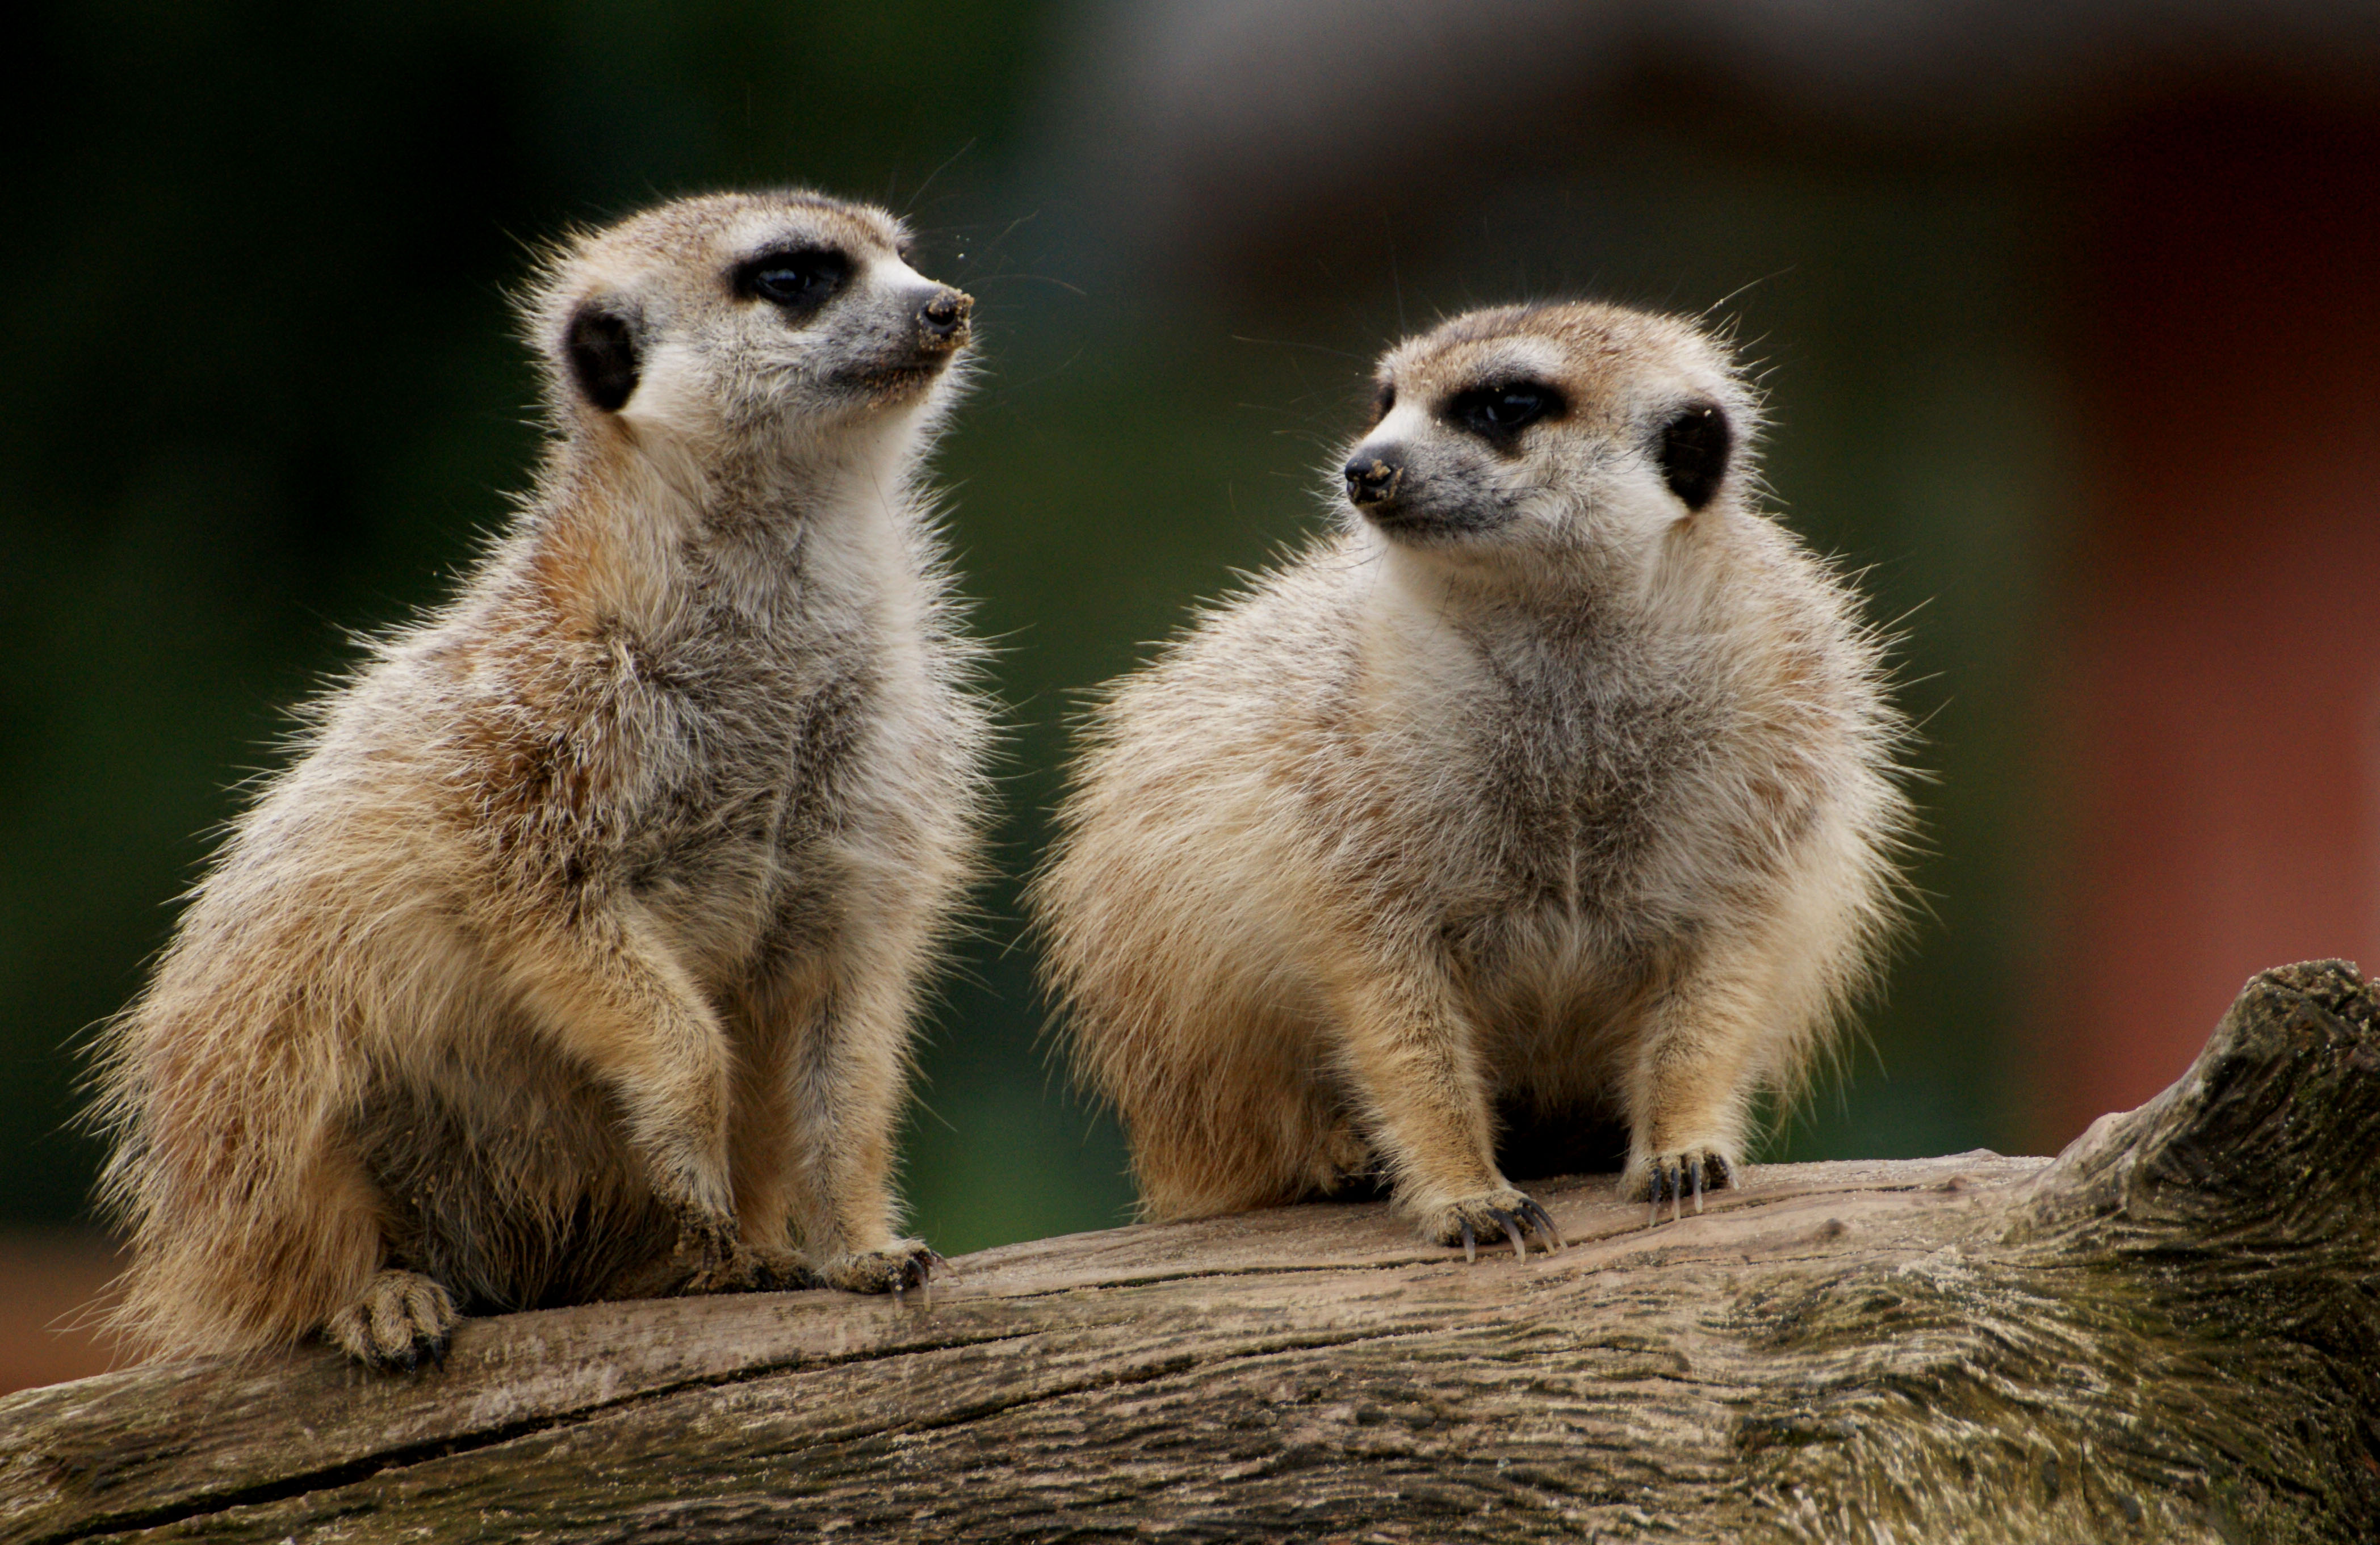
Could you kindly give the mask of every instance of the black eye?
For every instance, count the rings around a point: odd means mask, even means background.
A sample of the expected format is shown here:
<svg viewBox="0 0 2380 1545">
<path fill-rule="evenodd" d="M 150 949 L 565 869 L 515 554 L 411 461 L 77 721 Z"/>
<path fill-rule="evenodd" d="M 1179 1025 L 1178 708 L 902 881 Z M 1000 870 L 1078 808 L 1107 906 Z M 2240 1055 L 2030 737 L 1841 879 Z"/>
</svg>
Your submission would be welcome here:
<svg viewBox="0 0 2380 1545">
<path fill-rule="evenodd" d="M 1371 413 L 1371 425 L 1375 427 L 1384 419 L 1395 405 L 1396 396 L 1394 386 L 1390 383 L 1381 383 L 1375 392 Z"/>
<path fill-rule="evenodd" d="M 827 247 L 768 254 L 739 265 L 733 275 L 737 295 L 767 301 L 787 310 L 799 313 L 814 310 L 833 296 L 848 278 L 852 266 L 846 255 Z"/>
<path fill-rule="evenodd" d="M 1731 447 L 1731 428 L 1723 410 L 1712 404 L 1701 403 L 1685 408 L 1668 420 L 1661 430 L 1658 453 L 1664 479 L 1671 492 L 1692 511 L 1700 511 L 1711 501 L 1726 473 Z"/>
<path fill-rule="evenodd" d="M 1448 404 L 1445 417 L 1456 426 L 1492 441 L 1508 441 L 1528 426 L 1559 414 L 1564 405 L 1559 392 L 1541 383 L 1525 381 L 1475 389 L 1456 394 Z"/>
</svg>

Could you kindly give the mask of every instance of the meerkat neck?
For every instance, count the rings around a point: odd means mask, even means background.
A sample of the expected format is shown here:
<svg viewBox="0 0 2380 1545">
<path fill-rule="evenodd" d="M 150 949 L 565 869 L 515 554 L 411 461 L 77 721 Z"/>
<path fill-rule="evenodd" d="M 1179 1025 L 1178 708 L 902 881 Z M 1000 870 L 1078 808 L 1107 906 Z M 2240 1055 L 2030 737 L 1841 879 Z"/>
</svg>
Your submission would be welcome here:
<svg viewBox="0 0 2380 1545">
<path fill-rule="evenodd" d="M 1608 617 L 1642 610 L 1648 597 L 1675 577 L 1671 572 L 1691 559 L 1666 551 L 1645 554 L 1567 554 L 1527 561 L 1500 556 L 1483 561 L 1456 559 L 1409 549 L 1367 532 L 1363 535 L 1377 578 L 1369 592 L 1369 607 L 1382 618 L 1427 631 L 1447 628 L 1469 629 L 1491 621 L 1519 622 L 1534 618 L 1558 629 L 1589 615 Z"/>
<path fill-rule="evenodd" d="M 911 478 L 922 439 L 915 422 L 882 422 L 838 438 L 771 436 L 725 447 L 692 446 L 669 434 L 630 437 L 555 467 L 529 516 L 536 565 L 565 611 L 658 630 L 685 616 L 696 593 L 764 622 L 797 603 L 822 563 L 841 584 L 894 583 L 913 513 Z"/>
<path fill-rule="evenodd" d="M 1730 605 L 1708 550 L 1708 532 L 1678 528 L 1644 551 L 1569 555 L 1535 568 L 1446 561 L 1374 538 L 1373 579 L 1364 591 L 1358 646 L 1367 665 L 1391 680 L 1462 679 L 1467 668 L 1454 662 L 1478 655 L 1499 661 L 1500 670 L 1525 659 L 1529 672 L 1599 674 L 1663 639 L 1727 628 Z"/>
</svg>

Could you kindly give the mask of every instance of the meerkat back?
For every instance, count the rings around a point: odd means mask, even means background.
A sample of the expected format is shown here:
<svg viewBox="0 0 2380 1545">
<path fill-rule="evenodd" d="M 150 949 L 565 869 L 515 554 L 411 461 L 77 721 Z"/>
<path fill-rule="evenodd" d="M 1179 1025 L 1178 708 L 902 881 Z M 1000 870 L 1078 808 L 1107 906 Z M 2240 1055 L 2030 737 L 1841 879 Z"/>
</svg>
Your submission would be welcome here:
<svg viewBox="0 0 2380 1545">
<path fill-rule="evenodd" d="M 1146 1207 L 1160 1218 L 1242 1209 L 1385 1179 L 1425 1236 L 1448 1244 L 1553 1235 L 1549 1218 L 1498 1165 L 1499 1112 L 1557 1124 L 1609 1113 L 1629 1133 L 1622 1185 L 1657 1204 L 1730 1183 L 1741 1170 L 1760 1092 L 1790 1094 L 1874 972 L 1899 912 L 1897 855 L 1911 818 L 1894 763 L 1904 724 L 1887 698 L 1880 646 L 1846 583 L 1753 501 L 1758 404 L 1718 343 L 1687 322 L 1603 305 L 1509 307 L 1460 316 L 1384 356 L 1372 422 L 1339 471 L 1338 530 L 1201 617 L 1148 669 L 1108 691 L 1087 722 L 1054 849 L 1029 898 L 1077 1073 L 1123 1117 Z"/>
<path fill-rule="evenodd" d="M 525 311 L 546 372 L 552 434 L 534 495 L 443 609 L 380 643 L 349 682 L 312 706 L 295 764 L 265 783 L 194 892 L 146 992 L 105 1031 L 98 1113 L 117 1141 L 103 1187 L 133 1245 L 121 1320 L 164 1354 L 269 1351 L 322 1334 L 364 1362 L 405 1368 L 441 1356 L 459 1312 L 811 1283 L 877 1291 L 921 1281 L 932 1252 L 898 1234 L 889 1175 L 916 997 L 975 859 L 985 725 L 917 470 L 956 390 L 970 301 L 909 267 L 907 232 L 884 211 L 798 192 L 686 199 L 570 241 L 551 255 Z"/>
</svg>

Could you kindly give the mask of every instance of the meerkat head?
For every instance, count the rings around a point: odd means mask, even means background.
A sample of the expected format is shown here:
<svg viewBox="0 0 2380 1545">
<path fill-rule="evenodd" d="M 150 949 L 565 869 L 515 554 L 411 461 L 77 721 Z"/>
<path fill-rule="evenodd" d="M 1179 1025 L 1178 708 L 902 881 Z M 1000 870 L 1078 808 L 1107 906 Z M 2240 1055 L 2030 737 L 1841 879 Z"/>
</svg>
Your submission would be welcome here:
<svg viewBox="0 0 2380 1545">
<path fill-rule="evenodd" d="M 1392 544 L 1457 559 L 1509 559 L 1635 549 L 1709 509 L 1736 501 L 1749 475 L 1746 452 L 1756 426 L 1756 402 L 1718 345 L 1685 320 L 1583 302 L 1511 307 L 1465 313 L 1388 352 L 1377 371 L 1373 422 L 1342 468 L 1347 505 Z"/>
<path fill-rule="evenodd" d="M 813 431 L 844 435 L 858 421 L 902 421 L 934 401 L 970 337 L 971 297 L 912 269 L 910 233 L 889 212 L 803 191 L 699 197 L 671 202 L 570 242 L 550 258 L 528 310 L 533 337 L 548 366 L 550 394 L 564 424 L 618 421 L 637 430 L 700 438 Z"/>
</svg>

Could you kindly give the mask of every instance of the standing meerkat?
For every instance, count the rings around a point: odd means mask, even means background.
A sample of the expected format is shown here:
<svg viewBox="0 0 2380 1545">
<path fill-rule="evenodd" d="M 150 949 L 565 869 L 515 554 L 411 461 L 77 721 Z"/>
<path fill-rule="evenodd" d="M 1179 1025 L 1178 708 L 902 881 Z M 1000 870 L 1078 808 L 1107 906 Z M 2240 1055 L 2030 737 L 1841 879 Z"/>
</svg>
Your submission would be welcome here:
<svg viewBox="0 0 2380 1545">
<path fill-rule="evenodd" d="M 1429 1239 L 1555 1237 L 1549 1218 L 1499 1169 L 1495 1108 L 1555 1118 L 1608 1108 L 1627 1124 L 1626 1189 L 1655 1203 L 1734 1181 L 1759 1091 L 1792 1092 L 1848 1006 L 1872 980 L 1899 908 L 1896 854 L 1912 818 L 1893 763 L 1905 726 L 1887 699 L 1881 648 L 1847 583 L 1756 506 L 1749 452 L 1759 423 L 1756 397 L 1716 341 L 1681 320 L 1576 303 L 1477 310 L 1394 348 L 1379 366 L 1374 421 L 1343 466 L 1345 525 L 1203 616 L 1152 665 L 1110 689 L 1095 711 L 1032 905 L 1078 1072 L 1122 1114 L 1147 1211 L 1166 1219 L 1284 1202 L 1377 1173 Z"/>
<path fill-rule="evenodd" d="M 904 226 L 882 211 L 796 192 L 678 200 L 569 242 L 545 262 L 524 319 L 544 368 L 552 436 L 533 494 L 445 607 L 379 644 L 356 675 L 311 706 L 295 766 L 265 781 L 195 891 L 145 993 L 104 1031 L 98 1113 L 117 1141 L 102 1189 L 132 1238 L 120 1320 L 159 1353 L 261 1352 L 322 1334 L 364 1363 L 407 1368 L 442 1356 L 457 1313 L 811 1283 L 874 1292 L 921 1282 L 932 1252 L 896 1232 L 890 1173 L 918 988 L 975 861 L 987 712 L 975 694 L 918 465 L 953 399 L 972 302 L 911 269 Z"/>
</svg>

